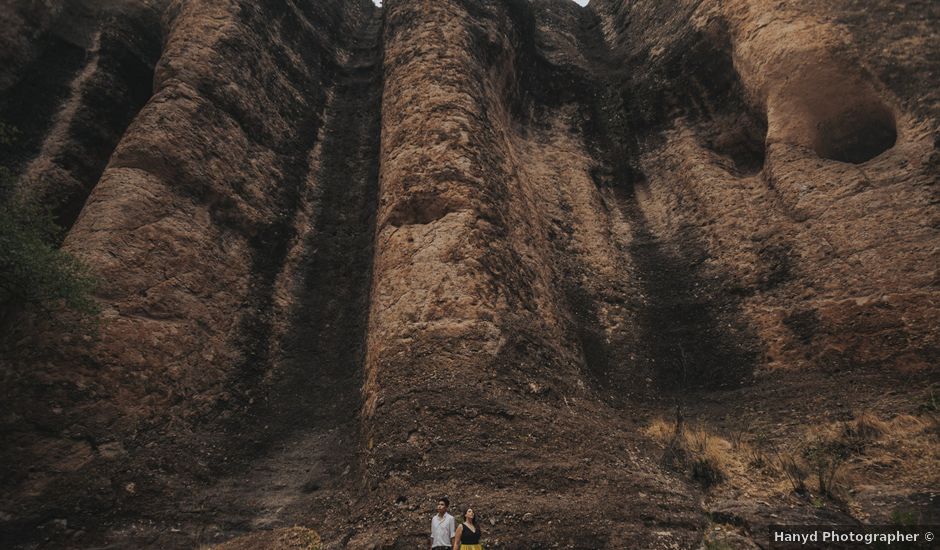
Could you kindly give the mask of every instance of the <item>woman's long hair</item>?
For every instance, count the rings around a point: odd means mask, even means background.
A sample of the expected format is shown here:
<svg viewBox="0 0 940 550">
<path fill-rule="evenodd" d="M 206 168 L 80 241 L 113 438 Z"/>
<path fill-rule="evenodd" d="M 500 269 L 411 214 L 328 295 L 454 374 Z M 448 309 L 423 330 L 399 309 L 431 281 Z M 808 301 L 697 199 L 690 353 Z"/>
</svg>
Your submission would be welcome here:
<svg viewBox="0 0 940 550">
<path fill-rule="evenodd" d="M 478 529 L 477 516 L 478 515 L 476 511 L 472 506 L 468 506 L 467 509 L 473 509 L 474 513 L 473 518 L 469 520 L 469 524 L 470 522 L 473 525 L 475 529 Z M 464 515 L 464 520 L 467 521 L 466 515 L 466 511 Z"/>
</svg>

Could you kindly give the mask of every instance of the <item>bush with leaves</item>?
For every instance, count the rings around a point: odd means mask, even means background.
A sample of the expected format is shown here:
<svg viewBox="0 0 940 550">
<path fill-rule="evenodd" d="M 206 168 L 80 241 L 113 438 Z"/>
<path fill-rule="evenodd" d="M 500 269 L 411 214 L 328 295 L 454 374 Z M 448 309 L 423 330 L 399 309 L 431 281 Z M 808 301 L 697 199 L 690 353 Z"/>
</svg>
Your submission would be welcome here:
<svg viewBox="0 0 940 550">
<path fill-rule="evenodd" d="M 22 307 L 33 307 L 49 311 L 63 306 L 81 314 L 90 315 L 98 313 L 98 306 L 92 296 L 97 284 L 95 278 L 85 265 L 58 247 L 63 231 L 55 222 L 54 214 L 34 197 L 17 191 L 14 175 L 6 166 L 0 166 L 0 312 Z M 0 146 L 9 145 L 16 137 L 16 130 L 0 122 Z"/>
</svg>

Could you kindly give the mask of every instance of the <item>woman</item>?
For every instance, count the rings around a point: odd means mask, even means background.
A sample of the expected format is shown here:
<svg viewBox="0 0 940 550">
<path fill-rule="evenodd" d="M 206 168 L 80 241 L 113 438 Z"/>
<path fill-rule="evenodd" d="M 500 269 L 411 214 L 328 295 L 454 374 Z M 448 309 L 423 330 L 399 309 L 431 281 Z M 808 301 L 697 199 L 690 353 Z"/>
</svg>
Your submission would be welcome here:
<svg viewBox="0 0 940 550">
<path fill-rule="evenodd" d="M 464 515 L 464 521 L 457 529 L 455 534 L 453 550 L 483 550 L 483 546 L 479 543 L 481 535 L 480 529 L 475 517 L 474 509 L 468 508 Z"/>
</svg>

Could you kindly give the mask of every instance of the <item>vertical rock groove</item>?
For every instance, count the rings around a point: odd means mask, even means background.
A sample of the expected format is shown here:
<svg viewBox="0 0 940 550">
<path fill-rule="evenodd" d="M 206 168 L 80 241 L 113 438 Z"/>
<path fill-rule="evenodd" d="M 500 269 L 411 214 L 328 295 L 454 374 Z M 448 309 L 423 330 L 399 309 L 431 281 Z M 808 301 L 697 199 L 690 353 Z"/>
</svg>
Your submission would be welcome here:
<svg viewBox="0 0 940 550">
<path fill-rule="evenodd" d="M 648 529 L 637 524 L 629 511 L 653 501 L 671 501 L 675 507 L 656 523 L 664 540 L 689 540 L 697 521 L 675 480 L 643 475 L 653 466 L 623 447 L 631 437 L 612 411 L 593 395 L 585 382 L 585 362 L 594 359 L 564 303 L 564 292 L 553 264 L 549 217 L 544 211 L 559 194 L 549 163 L 537 152 L 541 144 L 563 156 L 574 143 L 539 144 L 539 122 L 517 117 L 544 108 L 533 101 L 516 74 L 518 60 L 536 61 L 532 7 L 524 2 L 485 4 L 455 0 L 430 3 L 402 0 L 386 4 L 385 74 L 381 179 L 364 403 L 365 484 L 378 517 L 390 517 L 395 502 L 410 502 L 434 491 L 473 496 L 486 504 L 489 513 L 503 518 L 514 509 L 536 506 L 552 517 L 563 518 L 562 509 L 601 506 L 597 518 L 560 519 L 529 535 L 531 544 L 549 544 L 555 539 L 580 549 L 612 544 L 600 517 L 630 524 L 626 545 L 648 537 Z M 358 535 L 350 544 L 366 544 L 370 537 L 396 537 L 376 530 Z M 623 451 L 611 454 L 597 452 L 585 441 L 589 433 L 606 448 Z M 539 496 L 520 489 L 552 489 L 552 495 Z M 399 539 L 401 545 L 418 542 L 413 537 Z M 532 78 L 551 78 L 536 69 Z"/>
<path fill-rule="evenodd" d="M 71 227 L 125 130 L 152 93 L 152 74 L 161 47 L 162 33 L 159 9 L 154 6 L 109 7 L 97 8 L 69 4 L 50 30 L 38 57 L 23 69 L 17 82 L 1 96 L 0 119 L 21 131 L 9 156 L 21 173 L 22 192 L 36 195 L 53 210 L 59 225 L 65 229 Z M 51 86 L 62 86 L 61 95 L 44 91 Z M 70 71 L 67 65 L 76 61 L 81 69 Z M 34 100 L 38 97 L 57 102 L 50 104 Z M 88 42 L 87 51 L 81 44 L 82 39 Z M 51 83 L 58 78 L 61 84 Z"/>
<path fill-rule="evenodd" d="M 318 406 L 312 403 L 301 412 L 290 401 L 311 397 L 283 395 L 304 364 L 309 378 L 322 382 L 331 369 L 344 378 L 334 383 L 348 395 L 357 396 L 357 345 L 341 351 L 328 334 L 356 339 L 367 288 L 371 234 L 370 197 L 374 196 L 378 104 L 373 87 L 374 39 L 378 34 L 371 2 L 345 3 L 170 2 L 164 13 L 167 36 L 154 74 L 153 95 L 125 133 L 65 241 L 64 248 L 93 265 L 106 283 L 99 293 L 104 319 L 96 340 L 88 346 L 67 338 L 5 356 L 5 401 L 47 435 L 38 440 L 29 438 L 27 424 L 6 428 L 4 449 L 24 464 L 50 446 L 77 453 L 76 466 L 62 472 L 56 464 L 34 476 L 13 474 L 6 482 L 33 496 L 10 522 L 18 536 L 26 536 L 51 513 L 68 513 L 76 526 L 101 513 L 115 517 L 149 506 L 151 496 L 188 494 L 188 479 L 227 471 L 221 457 L 264 447 L 280 433 L 264 434 L 252 417 L 268 414 L 264 398 L 279 399 L 274 416 L 287 425 Z M 283 325 L 306 308 L 317 308 L 309 323 L 340 324 L 317 337 L 336 354 L 313 358 L 302 333 L 287 336 Z M 344 292 L 350 303 L 313 303 L 310 292 Z M 49 399 L 82 403 L 59 417 L 43 409 Z M 22 326 L 14 338 L 34 338 L 51 329 L 38 322 Z M 81 485 L 82 479 L 103 488 L 85 494 L 59 489 Z M 350 232 L 347 243 L 329 251 L 325 245 L 339 232 Z M 329 272 L 346 286 L 309 289 L 323 283 Z M 354 398 L 330 419 L 354 414 L 358 401 Z M 315 248 L 290 257 L 296 242 L 310 242 Z M 120 454 L 104 456 L 99 450 L 104 444 L 121 448 Z M 339 258 L 337 252 L 353 245 L 359 255 Z M 314 222 L 305 223 L 303 212 L 320 209 Z M 171 437 L 181 421 L 190 437 Z M 116 480 L 135 478 L 133 493 Z M 301 354 L 285 362 L 278 349 Z M 43 362 L 39 372 L 26 368 L 35 361 Z M 153 475 L 155 463 L 165 475 Z M 36 378 L 54 381 L 34 385 Z"/>
<path fill-rule="evenodd" d="M 297 524 L 315 509 L 319 515 L 322 535 L 340 538 L 345 535 L 344 525 L 351 513 L 345 492 L 356 486 L 362 377 L 377 198 L 381 92 L 381 16 L 365 13 L 348 20 L 348 34 L 342 38 L 334 75 L 327 89 L 322 124 L 316 144 L 309 156 L 310 167 L 293 226 L 295 237 L 289 241 L 285 264 L 273 288 L 274 312 L 269 324 L 266 354 L 271 363 L 254 377 L 240 380 L 250 392 L 262 387 L 257 404 L 249 405 L 246 417 L 228 421 L 226 438 L 244 443 L 247 448 L 234 452 L 240 459 L 224 478 L 194 497 L 192 506 L 204 506 L 233 530 Z"/>
</svg>

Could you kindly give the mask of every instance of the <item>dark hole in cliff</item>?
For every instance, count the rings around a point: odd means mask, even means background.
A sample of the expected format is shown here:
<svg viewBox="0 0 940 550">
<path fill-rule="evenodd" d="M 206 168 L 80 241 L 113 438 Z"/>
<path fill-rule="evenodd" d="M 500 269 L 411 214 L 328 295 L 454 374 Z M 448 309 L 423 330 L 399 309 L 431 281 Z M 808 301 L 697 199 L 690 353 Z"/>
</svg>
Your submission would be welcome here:
<svg viewBox="0 0 940 550">
<path fill-rule="evenodd" d="M 386 220 L 391 226 L 398 227 L 409 225 L 423 225 L 431 223 L 442 218 L 452 211 L 446 201 L 431 197 L 418 197 L 412 200 L 403 200 L 396 206 L 388 216 Z"/>
<path fill-rule="evenodd" d="M 849 108 L 821 121 L 817 125 L 817 139 L 815 150 L 820 157 L 847 163 L 859 164 L 868 161 L 893 147 L 897 139 L 897 131 L 894 117 L 890 110 L 881 104 L 864 103 Z"/>
</svg>

